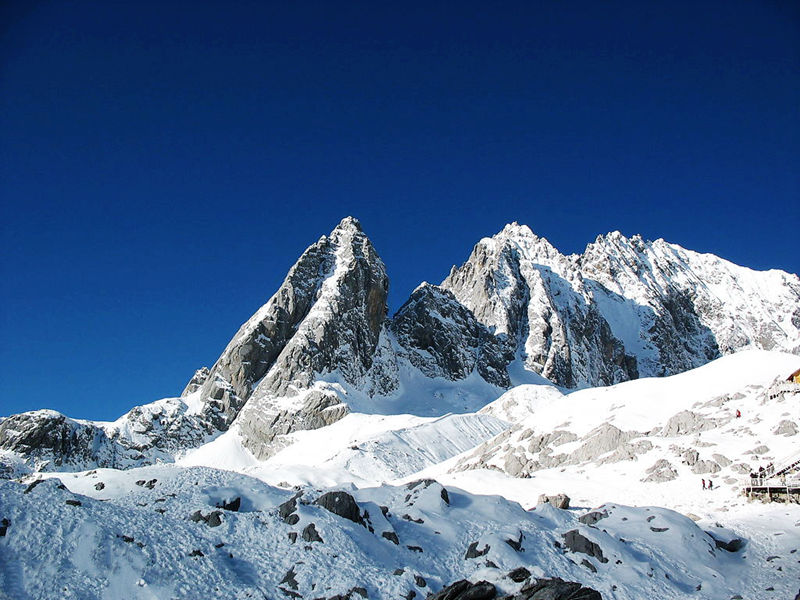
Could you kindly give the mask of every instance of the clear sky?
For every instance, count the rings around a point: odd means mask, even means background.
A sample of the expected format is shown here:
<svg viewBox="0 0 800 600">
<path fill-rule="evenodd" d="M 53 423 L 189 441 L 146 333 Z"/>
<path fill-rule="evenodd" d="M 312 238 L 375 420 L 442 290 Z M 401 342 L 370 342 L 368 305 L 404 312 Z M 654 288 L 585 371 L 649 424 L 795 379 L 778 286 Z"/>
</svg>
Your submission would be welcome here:
<svg viewBox="0 0 800 600">
<path fill-rule="evenodd" d="M 302 250 L 348 215 L 358 216 L 389 270 L 392 312 L 421 280 L 440 282 L 453 264 L 464 262 L 475 242 L 516 219 L 566 252 L 579 252 L 599 234 L 615 230 L 669 241 L 758 269 L 777 268 L 799 272 L 800 6 L 797 2 L 397 2 L 88 2 L 16 0 L 0 3 L 0 169 L 2 324 L 0 415 L 47 406 L 79 418 L 113 419 L 134 405 L 178 394 L 198 366 L 211 365 L 241 323 L 271 296 Z"/>
</svg>

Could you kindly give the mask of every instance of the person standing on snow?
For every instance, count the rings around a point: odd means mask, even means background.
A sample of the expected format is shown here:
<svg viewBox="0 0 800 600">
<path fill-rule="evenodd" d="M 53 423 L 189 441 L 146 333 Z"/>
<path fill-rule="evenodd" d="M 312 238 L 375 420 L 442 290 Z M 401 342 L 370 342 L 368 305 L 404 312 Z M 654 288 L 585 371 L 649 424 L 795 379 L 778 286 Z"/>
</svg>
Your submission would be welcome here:
<svg viewBox="0 0 800 600">
<path fill-rule="evenodd" d="M 705 479 L 701 479 L 702 485 L 702 489 L 705 490 L 706 488 L 706 483 Z"/>
</svg>

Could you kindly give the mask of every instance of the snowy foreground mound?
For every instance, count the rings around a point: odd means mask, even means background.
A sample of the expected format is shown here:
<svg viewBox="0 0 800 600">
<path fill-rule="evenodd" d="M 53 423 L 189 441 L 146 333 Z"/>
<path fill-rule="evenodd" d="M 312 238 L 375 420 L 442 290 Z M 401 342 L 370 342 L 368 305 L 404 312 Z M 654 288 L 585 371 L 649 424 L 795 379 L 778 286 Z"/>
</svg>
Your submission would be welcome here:
<svg viewBox="0 0 800 600">
<path fill-rule="evenodd" d="M 389 599 L 423 597 L 463 578 L 493 582 L 499 595 L 517 593 L 534 578 L 557 576 L 597 590 L 605 598 L 668 598 L 793 597 L 797 587 L 797 532 L 786 532 L 768 546 L 752 542 L 718 526 L 702 528 L 686 517 L 668 509 L 607 504 L 594 509 L 561 510 L 546 504 L 529 511 L 499 496 L 474 495 L 427 480 L 407 484 L 340 491 L 279 489 L 245 475 L 199 467 L 154 466 L 125 471 L 101 470 L 60 476 L 26 485 L 10 481 L 0 482 L 0 508 L 3 526 L 0 542 L 0 588 L 8 598 L 329 598 L 337 595 Z"/>
</svg>

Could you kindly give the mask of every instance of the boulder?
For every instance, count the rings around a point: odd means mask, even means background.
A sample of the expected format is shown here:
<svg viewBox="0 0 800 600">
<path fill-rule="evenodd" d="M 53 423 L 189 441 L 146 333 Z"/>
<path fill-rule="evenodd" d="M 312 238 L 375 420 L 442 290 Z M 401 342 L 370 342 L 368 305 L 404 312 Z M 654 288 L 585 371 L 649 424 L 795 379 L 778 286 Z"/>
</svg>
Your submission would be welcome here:
<svg viewBox="0 0 800 600">
<path fill-rule="evenodd" d="M 560 493 L 553 496 L 549 496 L 545 494 L 540 495 L 538 499 L 538 504 L 550 504 L 556 508 L 563 509 L 568 509 L 570 504 L 570 498 L 566 494 Z"/>
<path fill-rule="evenodd" d="M 563 535 L 565 546 L 573 552 L 583 553 L 596 558 L 602 563 L 607 563 L 608 559 L 604 557 L 601 547 L 581 534 L 576 530 L 571 530 Z"/>
<path fill-rule="evenodd" d="M 334 514 L 366 527 L 366 525 L 361 515 L 360 509 L 353 496 L 343 491 L 335 491 L 325 493 L 314 501 L 315 504 Z"/>
<path fill-rule="evenodd" d="M 429 596 L 427 600 L 491 600 L 495 598 L 497 592 L 495 586 L 489 582 L 483 581 L 473 583 L 466 580 L 460 580 L 445 587 L 437 593 Z"/>
</svg>

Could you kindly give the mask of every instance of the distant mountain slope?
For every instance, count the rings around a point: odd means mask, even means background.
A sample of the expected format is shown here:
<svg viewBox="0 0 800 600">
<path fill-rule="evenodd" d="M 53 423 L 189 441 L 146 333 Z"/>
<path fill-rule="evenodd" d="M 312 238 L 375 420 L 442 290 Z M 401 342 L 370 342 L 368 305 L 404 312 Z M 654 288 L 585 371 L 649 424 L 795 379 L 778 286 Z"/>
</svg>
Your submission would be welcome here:
<svg viewBox="0 0 800 600">
<path fill-rule="evenodd" d="M 514 477 L 561 481 L 562 490 L 575 494 L 575 486 L 620 487 L 630 500 L 645 501 L 672 496 L 669 505 L 680 506 L 682 496 L 700 489 L 701 479 L 712 479 L 721 493 L 735 496 L 752 471 L 797 453 L 800 434 L 800 385 L 795 393 L 769 394 L 770 386 L 800 368 L 800 357 L 784 353 L 751 350 L 724 357 L 702 367 L 671 377 L 642 379 L 606 387 L 587 389 L 564 395 L 550 386 L 517 386 L 483 409 L 481 413 L 514 423 L 511 428 L 461 457 L 450 469 L 455 473 L 476 469 L 493 469 Z"/>
<path fill-rule="evenodd" d="M 556 384 L 571 388 L 606 385 L 640 377 L 670 375 L 693 368 L 746 347 L 800 353 L 800 278 L 778 270 L 759 272 L 744 268 L 709 254 L 699 254 L 661 240 L 649 242 L 636 235 L 629 239 L 617 232 L 598 237 L 582 255 L 563 256 L 547 240 L 534 234 L 526 225 L 510 224 L 494 237 L 481 239 L 464 265 L 454 269 L 441 285 L 473 312 L 478 320 L 501 338 L 526 369 L 542 374 Z"/>
</svg>

